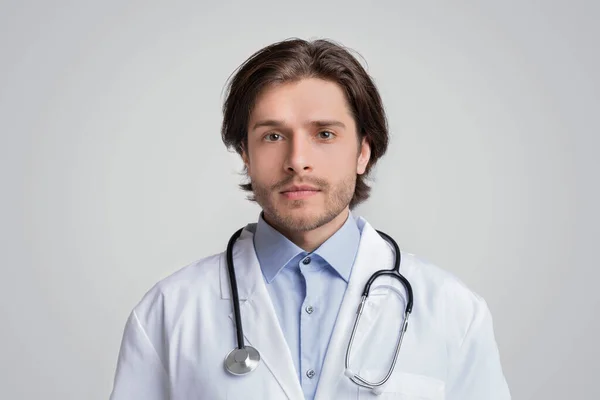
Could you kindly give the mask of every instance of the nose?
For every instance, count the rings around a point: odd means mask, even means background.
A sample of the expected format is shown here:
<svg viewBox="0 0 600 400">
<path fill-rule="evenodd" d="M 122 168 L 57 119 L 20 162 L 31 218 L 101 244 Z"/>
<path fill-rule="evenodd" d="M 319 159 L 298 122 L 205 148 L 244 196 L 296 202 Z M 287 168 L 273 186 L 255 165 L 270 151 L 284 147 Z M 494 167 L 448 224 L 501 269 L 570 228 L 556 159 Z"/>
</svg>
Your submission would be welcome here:
<svg viewBox="0 0 600 400">
<path fill-rule="evenodd" d="M 310 141 L 303 134 L 296 134 L 288 142 L 287 156 L 284 164 L 284 168 L 287 173 L 295 173 L 301 175 L 313 170 Z"/>
</svg>

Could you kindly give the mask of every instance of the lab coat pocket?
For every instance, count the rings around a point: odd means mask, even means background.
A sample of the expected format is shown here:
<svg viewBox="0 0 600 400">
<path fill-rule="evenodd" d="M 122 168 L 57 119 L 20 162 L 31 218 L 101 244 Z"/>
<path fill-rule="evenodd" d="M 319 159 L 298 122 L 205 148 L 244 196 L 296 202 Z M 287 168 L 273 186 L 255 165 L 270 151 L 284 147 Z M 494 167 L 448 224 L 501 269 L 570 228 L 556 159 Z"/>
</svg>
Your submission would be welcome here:
<svg viewBox="0 0 600 400">
<path fill-rule="evenodd" d="M 445 382 L 439 379 L 422 375 L 396 371 L 379 391 L 382 393 L 375 393 L 371 390 L 363 388 L 359 389 L 358 400 L 371 399 L 387 400 L 389 399 L 412 400 L 445 400 Z M 362 374 L 365 378 L 382 376 L 381 371 L 375 371 L 365 370 Z"/>
</svg>

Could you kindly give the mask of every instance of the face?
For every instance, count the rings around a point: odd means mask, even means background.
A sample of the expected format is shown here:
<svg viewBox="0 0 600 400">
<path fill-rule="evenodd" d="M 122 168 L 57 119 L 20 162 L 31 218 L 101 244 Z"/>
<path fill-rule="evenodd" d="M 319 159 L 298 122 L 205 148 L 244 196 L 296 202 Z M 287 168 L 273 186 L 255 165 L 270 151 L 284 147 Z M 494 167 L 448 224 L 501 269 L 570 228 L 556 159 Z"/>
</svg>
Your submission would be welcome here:
<svg viewBox="0 0 600 400">
<path fill-rule="evenodd" d="M 342 89 L 335 83 L 314 78 L 269 87 L 261 93 L 251 114 L 248 129 L 248 145 L 242 155 L 253 189 L 256 200 L 263 210 L 266 221 L 277 227 L 289 231 L 309 231 L 323 226 L 347 209 L 354 193 L 357 174 L 364 174 L 370 155 L 370 148 L 366 141 L 359 142 L 356 126 Z"/>
</svg>

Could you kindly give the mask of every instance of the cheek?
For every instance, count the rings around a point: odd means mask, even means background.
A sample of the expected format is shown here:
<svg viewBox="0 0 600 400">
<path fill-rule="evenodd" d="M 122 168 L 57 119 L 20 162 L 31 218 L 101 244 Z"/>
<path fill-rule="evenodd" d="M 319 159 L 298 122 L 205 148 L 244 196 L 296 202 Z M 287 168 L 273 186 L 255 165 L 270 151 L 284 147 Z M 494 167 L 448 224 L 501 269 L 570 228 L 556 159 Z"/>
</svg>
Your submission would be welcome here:
<svg viewBox="0 0 600 400">
<path fill-rule="evenodd" d="M 333 174 L 340 175 L 347 174 L 351 172 L 354 173 L 357 166 L 358 155 L 355 148 L 346 147 L 344 148 L 336 149 L 336 151 L 329 152 L 324 156 L 322 165 L 326 167 L 328 171 L 332 171 Z"/>
<path fill-rule="evenodd" d="M 248 174 L 255 180 L 267 181 L 272 180 L 270 177 L 276 175 L 279 170 L 280 172 L 280 163 L 277 154 L 273 153 L 269 154 L 265 154 L 264 152 L 257 152 L 252 154 L 248 168 Z"/>
</svg>

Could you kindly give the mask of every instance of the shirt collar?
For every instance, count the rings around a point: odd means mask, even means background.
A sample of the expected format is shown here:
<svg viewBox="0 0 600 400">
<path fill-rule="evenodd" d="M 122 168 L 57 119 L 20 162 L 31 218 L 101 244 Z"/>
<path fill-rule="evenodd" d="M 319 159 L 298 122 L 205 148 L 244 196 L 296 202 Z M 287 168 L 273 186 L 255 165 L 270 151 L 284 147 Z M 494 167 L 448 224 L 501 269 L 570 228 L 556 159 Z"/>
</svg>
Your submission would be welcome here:
<svg viewBox="0 0 600 400">
<path fill-rule="evenodd" d="M 291 261 L 300 254 L 304 255 L 308 254 L 265 221 L 261 211 L 254 236 L 254 246 L 264 277 L 268 283 L 272 282 L 280 271 Z M 347 282 L 348 282 L 359 244 L 361 232 L 351 211 L 347 219 L 340 229 L 312 253 L 321 257 Z"/>
</svg>

